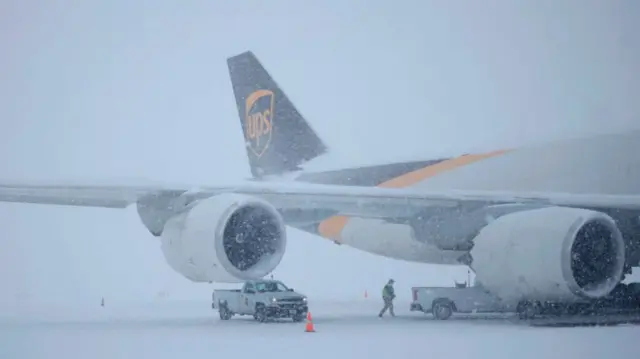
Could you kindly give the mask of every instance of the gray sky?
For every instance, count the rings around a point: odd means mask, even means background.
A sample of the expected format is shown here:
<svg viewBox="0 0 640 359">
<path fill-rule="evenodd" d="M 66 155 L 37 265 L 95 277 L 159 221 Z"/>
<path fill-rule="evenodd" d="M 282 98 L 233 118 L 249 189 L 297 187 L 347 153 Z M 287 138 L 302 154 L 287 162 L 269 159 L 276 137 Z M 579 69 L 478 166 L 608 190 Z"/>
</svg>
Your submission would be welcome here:
<svg viewBox="0 0 640 359">
<path fill-rule="evenodd" d="M 229 56 L 251 49 L 331 148 L 337 162 L 388 160 L 484 150 L 564 137 L 639 128 L 640 58 L 640 5 L 633 1 L 392 1 L 236 1 L 232 2 L 147 0 L 72 1 L 4 0 L 0 5 L 0 122 L 0 165 L 3 180 L 147 180 L 209 184 L 246 178 L 249 170 L 225 60 Z M 140 225 L 133 210 L 122 211 L 0 204 L 2 280 L 14 294 L 44 291 L 62 301 L 100 297 L 104 291 L 121 298 L 150 295 L 162 289 L 186 296 L 209 295 L 208 286 L 196 286 L 166 267 L 157 242 Z M 353 286 L 381 286 L 388 276 L 396 276 L 402 289 L 421 284 L 451 283 L 452 275 L 463 281 L 467 272 L 407 264 L 332 245 L 323 240 L 291 231 L 291 246 L 277 275 L 290 278 L 294 287 L 319 295 L 333 289 L 348 296 Z"/>
</svg>

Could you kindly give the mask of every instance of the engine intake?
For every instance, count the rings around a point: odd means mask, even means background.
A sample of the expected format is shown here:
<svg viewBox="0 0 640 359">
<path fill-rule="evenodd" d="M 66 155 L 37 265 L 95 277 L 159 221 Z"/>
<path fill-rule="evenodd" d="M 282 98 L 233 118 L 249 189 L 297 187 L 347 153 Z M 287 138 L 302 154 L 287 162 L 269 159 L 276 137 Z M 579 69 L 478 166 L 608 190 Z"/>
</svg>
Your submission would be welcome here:
<svg viewBox="0 0 640 359">
<path fill-rule="evenodd" d="M 485 227 L 474 240 L 475 245 L 471 252 L 473 259 L 472 266 L 476 272 L 477 278 L 486 288 L 504 299 L 572 302 L 600 298 L 609 294 L 622 278 L 625 261 L 625 242 L 614 220 L 609 216 L 601 212 L 582 209 L 561 207 L 548 207 L 509 214 L 497 219 Z"/>
<path fill-rule="evenodd" d="M 188 211 L 172 217 L 166 224 L 161 237 L 165 258 L 173 269 L 195 282 L 237 282 L 261 278 L 273 271 L 281 261 L 286 249 L 286 228 L 279 212 L 269 203 L 256 197 L 228 193 L 222 194 L 199 201 L 191 206 Z"/>
<path fill-rule="evenodd" d="M 603 219 L 594 219 L 582 226 L 576 234 L 571 249 L 571 262 L 570 266 L 571 276 L 577 287 L 588 297 L 600 297 L 610 292 L 608 283 L 611 278 L 620 278 L 621 265 L 625 263 L 619 251 L 622 247 L 624 256 L 624 243 L 618 242 L 618 229 L 611 223 Z"/>
<path fill-rule="evenodd" d="M 280 244 L 279 242 L 282 235 L 280 225 L 274 218 L 273 213 L 268 209 L 261 206 L 248 206 L 237 209 L 230 217 L 224 228 L 222 241 L 226 257 L 233 266 L 241 271 L 247 271 L 259 264 L 261 260 L 268 256 L 272 256 L 277 254 Z"/>
</svg>

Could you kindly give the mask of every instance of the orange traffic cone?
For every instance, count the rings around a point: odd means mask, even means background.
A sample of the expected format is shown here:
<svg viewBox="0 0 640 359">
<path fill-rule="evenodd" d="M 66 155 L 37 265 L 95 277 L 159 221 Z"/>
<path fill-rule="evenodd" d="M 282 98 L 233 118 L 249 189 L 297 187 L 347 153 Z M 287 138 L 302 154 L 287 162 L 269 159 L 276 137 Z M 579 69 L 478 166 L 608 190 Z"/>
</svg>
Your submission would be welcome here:
<svg viewBox="0 0 640 359">
<path fill-rule="evenodd" d="M 315 332 L 314 326 L 313 324 L 312 317 L 310 312 L 308 312 L 307 317 L 305 332 Z"/>
</svg>

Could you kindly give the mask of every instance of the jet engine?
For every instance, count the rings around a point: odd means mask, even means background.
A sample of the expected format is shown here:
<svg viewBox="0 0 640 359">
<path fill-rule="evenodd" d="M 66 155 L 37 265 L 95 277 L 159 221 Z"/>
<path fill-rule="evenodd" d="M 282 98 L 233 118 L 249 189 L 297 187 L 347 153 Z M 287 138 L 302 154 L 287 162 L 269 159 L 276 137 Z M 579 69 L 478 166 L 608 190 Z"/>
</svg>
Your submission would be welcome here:
<svg viewBox="0 0 640 359">
<path fill-rule="evenodd" d="M 276 268 L 285 253 L 286 243 L 286 228 L 280 213 L 269 203 L 256 197 L 229 193 L 215 196 L 195 202 L 185 211 L 174 216 L 168 220 L 161 235 L 162 249 L 166 260 L 173 269 L 194 282 L 223 282 L 232 283 L 264 277 Z"/>
<path fill-rule="evenodd" d="M 476 273 L 477 280 L 488 290 L 504 300 L 527 300 L 550 301 L 569 303 L 599 298 L 609 294 L 622 278 L 625 261 L 625 244 L 621 233 L 613 219 L 605 213 L 577 208 L 555 207 L 547 207 L 508 214 L 494 220 L 481 230 L 474 240 L 474 247 L 471 252 L 473 259 L 472 266 Z"/>
</svg>

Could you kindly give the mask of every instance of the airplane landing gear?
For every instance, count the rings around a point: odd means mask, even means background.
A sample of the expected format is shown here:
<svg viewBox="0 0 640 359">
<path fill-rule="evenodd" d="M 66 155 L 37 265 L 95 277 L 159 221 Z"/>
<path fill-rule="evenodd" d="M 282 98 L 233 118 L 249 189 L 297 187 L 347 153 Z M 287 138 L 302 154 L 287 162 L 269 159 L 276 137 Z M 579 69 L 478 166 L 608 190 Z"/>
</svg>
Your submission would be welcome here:
<svg viewBox="0 0 640 359">
<path fill-rule="evenodd" d="M 541 303 L 537 301 L 522 301 L 518 303 L 516 310 L 519 318 L 523 320 L 532 319 L 541 313 Z"/>
</svg>

